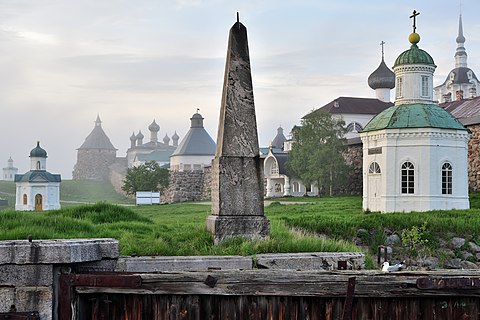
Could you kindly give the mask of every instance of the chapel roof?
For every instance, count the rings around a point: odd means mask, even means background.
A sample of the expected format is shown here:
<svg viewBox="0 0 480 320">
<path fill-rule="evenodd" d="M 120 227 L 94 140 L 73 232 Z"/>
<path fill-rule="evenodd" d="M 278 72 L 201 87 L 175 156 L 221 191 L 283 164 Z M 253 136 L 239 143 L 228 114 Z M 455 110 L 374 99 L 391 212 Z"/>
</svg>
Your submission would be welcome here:
<svg viewBox="0 0 480 320">
<path fill-rule="evenodd" d="M 24 174 L 15 174 L 14 181 L 15 182 L 29 182 L 33 183 L 38 182 L 38 183 L 49 182 L 61 182 L 61 175 L 59 174 L 54 174 L 47 172 L 49 171 L 41 170 L 31 170 Z"/>
<path fill-rule="evenodd" d="M 41 142 L 37 141 L 37 146 L 30 151 L 30 157 L 47 158 L 47 151 L 40 147 L 40 143 Z"/>
<path fill-rule="evenodd" d="M 279 171 L 279 175 L 280 174 L 286 175 L 287 173 L 286 163 L 288 159 L 288 153 L 284 152 L 281 152 L 277 153 L 271 152 L 271 153 L 275 158 L 277 162 Z"/>
<path fill-rule="evenodd" d="M 465 128 L 461 123 L 445 110 L 435 104 L 430 104 L 416 103 L 414 104 L 403 104 L 393 106 L 382 112 L 375 117 L 364 127 L 363 132 L 373 131 L 377 130 L 388 129 L 421 128 L 437 128 L 459 130 L 466 130 Z"/>
<path fill-rule="evenodd" d="M 417 44 L 420 40 L 420 36 L 416 33 L 411 33 L 409 37 L 409 42 L 412 44 L 410 48 L 399 55 L 395 61 L 394 68 L 400 65 L 419 64 L 431 65 L 435 67 L 434 61 L 432 57 L 425 51 L 419 48 Z"/>
</svg>

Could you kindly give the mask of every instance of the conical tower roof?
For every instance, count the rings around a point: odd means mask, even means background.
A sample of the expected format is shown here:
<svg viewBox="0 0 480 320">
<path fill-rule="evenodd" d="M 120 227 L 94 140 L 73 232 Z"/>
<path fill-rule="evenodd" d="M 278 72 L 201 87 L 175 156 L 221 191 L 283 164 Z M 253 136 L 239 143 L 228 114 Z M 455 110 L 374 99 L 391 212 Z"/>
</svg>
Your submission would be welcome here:
<svg viewBox="0 0 480 320">
<path fill-rule="evenodd" d="M 203 126 L 203 118 L 198 112 L 192 116 L 191 121 L 191 127 L 187 134 L 183 139 L 175 150 L 172 154 L 172 156 L 183 155 L 214 155 L 216 147 L 215 143 Z"/>
<path fill-rule="evenodd" d="M 101 127 L 101 121 L 98 115 L 94 127 L 90 134 L 86 138 L 83 144 L 76 150 L 89 149 L 114 150 L 117 150 L 113 145 L 108 137 Z"/>
</svg>

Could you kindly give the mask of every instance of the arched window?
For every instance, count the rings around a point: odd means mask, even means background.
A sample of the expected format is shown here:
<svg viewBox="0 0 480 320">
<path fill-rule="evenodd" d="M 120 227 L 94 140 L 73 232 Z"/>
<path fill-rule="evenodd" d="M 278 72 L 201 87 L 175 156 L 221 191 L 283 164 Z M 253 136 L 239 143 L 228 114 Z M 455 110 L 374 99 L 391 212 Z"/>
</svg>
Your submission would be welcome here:
<svg viewBox="0 0 480 320">
<path fill-rule="evenodd" d="M 401 169 L 401 193 L 404 194 L 413 194 L 414 192 L 414 167 L 413 163 L 407 161 L 402 164 Z"/>
<path fill-rule="evenodd" d="M 372 162 L 369 167 L 369 174 L 380 174 L 381 172 L 380 166 L 379 166 L 377 162 Z"/>
<path fill-rule="evenodd" d="M 280 173 L 279 172 L 278 166 L 276 161 L 272 161 L 271 170 L 272 171 L 270 171 L 272 175 Z"/>
<path fill-rule="evenodd" d="M 275 186 L 275 192 L 282 192 L 282 185 L 280 183 L 276 183 Z"/>
<path fill-rule="evenodd" d="M 292 188 L 293 192 L 300 192 L 300 184 L 298 182 L 294 182 L 292 185 Z"/>
<path fill-rule="evenodd" d="M 27 194 L 23 194 L 23 205 L 27 205 L 28 201 L 27 202 L 28 198 L 27 200 Z"/>
<path fill-rule="evenodd" d="M 357 122 L 352 122 L 348 124 L 346 128 L 347 133 L 350 132 L 357 132 L 357 133 L 362 131 L 363 129 L 361 125 Z"/>
<path fill-rule="evenodd" d="M 41 165 L 40 161 L 37 161 L 36 165 L 36 169 L 39 170 L 41 170 Z"/>
<path fill-rule="evenodd" d="M 452 194 L 452 167 L 450 163 L 447 162 L 443 164 L 442 169 L 442 194 Z"/>
</svg>

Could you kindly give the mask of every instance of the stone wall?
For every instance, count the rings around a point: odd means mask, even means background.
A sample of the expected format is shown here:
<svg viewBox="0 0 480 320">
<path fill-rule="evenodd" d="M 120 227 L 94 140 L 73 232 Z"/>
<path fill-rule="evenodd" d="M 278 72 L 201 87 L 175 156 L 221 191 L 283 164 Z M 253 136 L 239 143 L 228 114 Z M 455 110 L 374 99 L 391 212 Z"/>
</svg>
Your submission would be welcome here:
<svg viewBox="0 0 480 320">
<path fill-rule="evenodd" d="M 467 127 L 471 132 L 471 137 L 468 143 L 468 168 L 469 190 L 471 192 L 480 192 L 480 124 L 476 124 Z"/>
<path fill-rule="evenodd" d="M 210 168 L 205 170 L 183 171 L 171 171 L 169 177 L 169 186 L 168 188 L 161 197 L 161 203 L 169 203 L 191 201 L 197 201 L 210 200 L 210 189 L 211 179 Z"/>
<path fill-rule="evenodd" d="M 0 241 L 0 314 L 14 310 L 18 312 L 38 312 L 42 320 L 57 319 L 58 305 L 56 301 L 59 297 L 58 284 L 58 275 L 79 267 L 86 267 L 90 264 L 96 264 L 105 261 L 115 261 L 119 258 L 118 241 L 114 239 L 80 239 L 76 240 L 34 240 L 30 242 L 26 240 L 6 241 Z M 115 264 L 110 264 L 111 266 L 108 271 L 114 271 Z M 91 271 L 101 271 L 92 265 Z"/>
<path fill-rule="evenodd" d="M 79 149 L 77 152 L 77 162 L 74 167 L 72 175 L 73 180 L 82 180 L 105 181 L 110 181 L 110 171 L 109 166 L 116 162 L 116 151 L 112 150 L 88 149 Z"/>
<path fill-rule="evenodd" d="M 116 160 L 114 164 L 113 164 L 109 167 L 110 171 L 110 181 L 114 188 L 117 193 L 122 194 L 126 196 L 126 194 L 122 189 L 122 188 L 126 174 L 127 168 L 127 160 L 124 156 L 124 158 L 116 158 Z"/>
<path fill-rule="evenodd" d="M 344 156 L 346 163 L 350 168 L 346 181 L 343 188 L 336 190 L 336 194 L 348 194 L 353 195 L 362 194 L 363 184 L 362 171 L 363 173 L 363 147 L 361 143 L 357 144 L 349 144 L 345 153 L 344 152 Z"/>
</svg>

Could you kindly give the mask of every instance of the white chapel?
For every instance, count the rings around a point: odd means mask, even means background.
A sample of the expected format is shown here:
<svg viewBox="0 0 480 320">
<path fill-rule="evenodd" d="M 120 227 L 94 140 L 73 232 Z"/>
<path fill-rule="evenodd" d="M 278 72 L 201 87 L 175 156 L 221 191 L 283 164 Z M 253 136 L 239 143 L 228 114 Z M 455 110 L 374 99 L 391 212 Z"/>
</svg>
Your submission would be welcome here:
<svg viewBox="0 0 480 320">
<path fill-rule="evenodd" d="M 420 36 L 416 32 L 416 17 L 418 13 L 414 11 L 413 33 L 409 35 L 410 48 L 399 55 L 394 64 L 395 82 L 395 104 L 374 117 L 364 128 L 360 135 L 363 145 L 363 209 L 384 212 L 400 212 L 461 209 L 469 209 L 467 161 L 469 133 L 463 125 L 433 101 L 433 74 L 436 67 L 432 58 L 428 53 L 418 47 Z"/>
<path fill-rule="evenodd" d="M 60 174 L 53 174 L 45 170 L 46 166 L 47 152 L 41 147 L 39 141 L 36 146 L 30 153 L 31 170 L 24 174 L 16 174 L 14 180 L 16 184 L 16 199 L 15 210 L 20 211 L 43 211 L 60 209 L 60 188 L 61 178 Z"/>
</svg>

